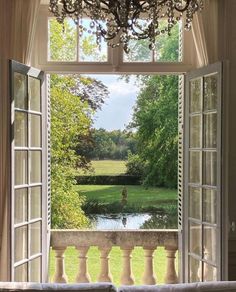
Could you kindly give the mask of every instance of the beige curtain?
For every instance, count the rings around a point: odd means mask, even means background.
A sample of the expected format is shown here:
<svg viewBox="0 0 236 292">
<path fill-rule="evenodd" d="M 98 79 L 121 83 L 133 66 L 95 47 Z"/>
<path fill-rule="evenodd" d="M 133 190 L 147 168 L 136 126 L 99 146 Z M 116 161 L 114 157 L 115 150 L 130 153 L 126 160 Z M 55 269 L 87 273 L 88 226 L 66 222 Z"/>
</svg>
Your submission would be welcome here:
<svg viewBox="0 0 236 292">
<path fill-rule="evenodd" d="M 9 270 L 10 260 L 9 256 L 10 252 L 10 171 L 10 109 L 9 84 L 8 60 L 13 59 L 29 65 L 31 57 L 32 50 L 36 28 L 37 17 L 39 9 L 40 0 L 0 0 L 0 84 L 0 281 L 9 281 L 10 277 Z"/>
<path fill-rule="evenodd" d="M 202 67 L 214 62 L 218 61 L 218 36 L 217 38 L 218 32 L 218 0 L 204 0 L 204 9 L 200 12 L 194 17 L 192 30 L 195 48 L 196 48 L 196 63 L 197 67 Z"/>
</svg>

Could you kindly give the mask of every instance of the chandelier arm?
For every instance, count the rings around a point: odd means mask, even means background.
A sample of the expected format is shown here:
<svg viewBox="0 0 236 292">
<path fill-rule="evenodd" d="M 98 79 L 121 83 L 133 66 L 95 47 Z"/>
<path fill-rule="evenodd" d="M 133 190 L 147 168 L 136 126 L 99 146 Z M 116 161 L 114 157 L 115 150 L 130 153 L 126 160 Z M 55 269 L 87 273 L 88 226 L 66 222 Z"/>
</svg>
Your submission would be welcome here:
<svg viewBox="0 0 236 292">
<path fill-rule="evenodd" d="M 76 11 L 75 7 L 74 10 L 68 10 L 66 3 L 66 0 L 61 0 L 62 5 L 63 3 L 63 8 L 67 14 L 68 12 L 69 16 L 70 14 L 74 14 Z"/>
</svg>

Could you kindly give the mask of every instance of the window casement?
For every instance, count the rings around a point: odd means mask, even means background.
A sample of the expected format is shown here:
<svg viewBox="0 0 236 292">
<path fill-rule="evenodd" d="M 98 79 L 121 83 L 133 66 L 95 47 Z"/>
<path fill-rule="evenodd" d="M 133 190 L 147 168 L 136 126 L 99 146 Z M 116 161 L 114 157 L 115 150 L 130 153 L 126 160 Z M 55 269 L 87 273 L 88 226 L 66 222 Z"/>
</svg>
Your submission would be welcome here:
<svg viewBox="0 0 236 292">
<path fill-rule="evenodd" d="M 140 42 L 133 41 L 130 44 L 131 49 L 129 55 L 125 54 L 122 47 L 111 48 L 107 46 L 106 41 L 102 42 L 101 50 L 96 49 L 96 41 L 94 36 L 86 33 L 80 34 L 78 26 L 74 24 L 73 20 L 67 19 L 65 25 L 70 31 L 70 35 L 74 36 L 73 44 L 64 39 L 64 47 L 56 48 L 59 50 L 64 50 L 64 55 L 61 51 L 59 58 L 51 53 L 51 40 L 50 31 L 52 24 L 56 22 L 48 10 L 48 5 L 41 5 L 38 23 L 36 44 L 37 48 L 37 55 L 34 56 L 35 66 L 39 67 L 47 72 L 80 73 L 122 73 L 129 74 L 133 73 L 168 74 L 180 74 L 189 71 L 192 67 L 194 56 L 192 33 L 184 30 L 180 24 L 175 28 L 177 31 L 177 51 L 174 57 L 169 60 L 165 59 L 165 56 L 160 54 L 160 50 L 165 51 L 165 35 L 161 35 L 157 42 L 156 50 L 153 51 L 149 50 L 147 40 L 140 41 L 146 43 L 144 47 Z M 95 55 L 92 58 L 90 53 L 83 50 L 83 46 L 86 41 L 86 37 L 94 46 Z M 83 24 L 89 31 L 89 19 L 83 19 Z M 63 28 L 58 23 L 58 34 L 62 33 Z M 66 51 L 69 46 L 71 53 L 67 55 Z M 139 45 L 141 50 L 145 50 L 141 55 L 139 52 Z M 135 48 L 138 54 L 133 54 Z"/>
</svg>

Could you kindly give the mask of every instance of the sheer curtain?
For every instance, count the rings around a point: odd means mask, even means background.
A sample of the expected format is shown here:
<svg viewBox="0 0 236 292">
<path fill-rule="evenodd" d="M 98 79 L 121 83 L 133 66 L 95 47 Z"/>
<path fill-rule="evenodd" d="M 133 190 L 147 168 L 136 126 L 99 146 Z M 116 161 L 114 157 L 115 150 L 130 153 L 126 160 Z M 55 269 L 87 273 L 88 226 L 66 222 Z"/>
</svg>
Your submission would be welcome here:
<svg viewBox="0 0 236 292">
<path fill-rule="evenodd" d="M 195 48 L 196 48 L 197 60 L 197 67 L 202 67 L 214 62 L 218 61 L 218 36 L 217 38 L 218 32 L 218 0 L 204 0 L 204 8 L 202 12 L 198 12 L 193 21 L 193 25 L 192 30 Z"/>
<path fill-rule="evenodd" d="M 31 57 L 32 50 L 36 28 L 37 18 L 40 4 L 40 0 L 1 0 L 0 3 L 0 83 L 0 165 L 0 281 L 6 281 L 10 280 L 9 276 L 9 264 L 10 242 L 9 238 L 10 220 L 10 152 L 10 109 L 9 84 L 8 60 L 13 59 L 29 65 Z"/>
</svg>

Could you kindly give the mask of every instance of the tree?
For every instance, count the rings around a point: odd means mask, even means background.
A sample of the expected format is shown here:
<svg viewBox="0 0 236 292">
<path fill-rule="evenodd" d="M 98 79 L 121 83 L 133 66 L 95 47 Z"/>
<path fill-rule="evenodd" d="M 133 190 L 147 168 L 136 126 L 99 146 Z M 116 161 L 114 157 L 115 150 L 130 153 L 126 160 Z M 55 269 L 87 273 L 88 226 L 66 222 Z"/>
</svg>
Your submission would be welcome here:
<svg viewBox="0 0 236 292">
<path fill-rule="evenodd" d="M 89 137 L 93 120 L 94 111 L 100 107 L 108 93 L 107 89 L 100 81 L 84 76 L 73 74 L 75 75 L 51 75 L 51 173 L 51 197 L 52 219 L 52 228 L 79 228 L 88 226 L 89 222 L 81 208 L 85 198 L 76 192 L 74 186 L 76 183 L 74 178 L 76 169 L 86 169 L 90 166 L 87 160 L 83 155 L 77 155 L 76 150 L 80 145 L 85 144 Z M 50 20 L 50 60 L 69 61 L 74 60 L 77 50 L 76 29 L 70 20 L 65 21 L 64 27 L 55 20 Z"/>
</svg>

